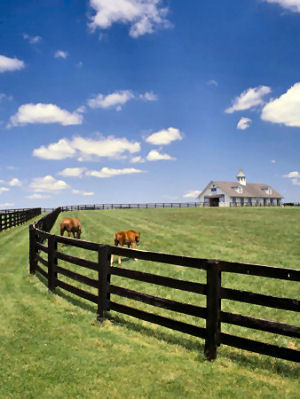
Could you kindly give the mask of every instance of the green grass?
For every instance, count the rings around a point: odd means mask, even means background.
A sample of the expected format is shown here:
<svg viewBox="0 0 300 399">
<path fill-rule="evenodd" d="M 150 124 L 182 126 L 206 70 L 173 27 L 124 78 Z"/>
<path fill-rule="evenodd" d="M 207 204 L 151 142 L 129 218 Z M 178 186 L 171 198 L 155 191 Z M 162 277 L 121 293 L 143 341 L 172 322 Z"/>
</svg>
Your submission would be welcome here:
<svg viewBox="0 0 300 399">
<path fill-rule="evenodd" d="M 0 307 L 0 398 L 135 398 L 299 398 L 300 365 L 223 346 L 219 348 L 217 361 L 207 362 L 203 354 L 203 340 L 176 332 L 110 311 L 108 319 L 101 325 L 96 322 L 96 306 L 59 289 L 56 294 L 48 293 L 44 279 L 28 275 L 28 224 L 0 233 Z M 141 232 L 141 249 L 206 258 L 261 264 L 300 269 L 300 213 L 298 209 L 265 208 L 210 209 L 177 209 L 86 211 L 65 213 L 80 218 L 83 228 L 82 239 L 112 245 L 114 232 L 131 228 Z M 223 286 L 279 296 L 295 298 L 299 297 L 299 288 L 296 283 L 240 275 L 228 274 L 222 280 Z M 123 267 L 194 281 L 205 282 L 205 272 L 177 266 L 123 259 Z M 299 314 L 229 301 L 222 301 L 223 310 L 300 325 Z M 159 296 L 201 305 L 205 303 L 205 297 L 124 279 L 112 276 L 113 283 Z M 224 325 L 224 331 L 288 347 L 299 347 L 299 340 L 237 327 Z M 202 326 L 203 320 L 155 308 L 114 296 L 115 301 Z M 96 255 L 81 249 L 64 246 L 58 250 L 87 259 L 96 259 Z M 69 268 L 94 277 L 94 273 L 68 264 Z M 52 231 L 58 234 L 60 216 Z"/>
</svg>

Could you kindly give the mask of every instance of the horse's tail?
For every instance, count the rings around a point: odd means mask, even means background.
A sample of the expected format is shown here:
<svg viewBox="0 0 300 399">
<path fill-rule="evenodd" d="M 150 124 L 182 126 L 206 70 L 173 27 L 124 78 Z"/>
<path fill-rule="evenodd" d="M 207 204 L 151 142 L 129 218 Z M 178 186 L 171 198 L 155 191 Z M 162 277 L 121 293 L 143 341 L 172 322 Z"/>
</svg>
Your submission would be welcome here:
<svg viewBox="0 0 300 399">
<path fill-rule="evenodd" d="M 115 234 L 114 239 L 114 245 L 117 246 L 118 246 L 119 242 L 118 237 L 117 239 L 117 234 Z"/>
</svg>

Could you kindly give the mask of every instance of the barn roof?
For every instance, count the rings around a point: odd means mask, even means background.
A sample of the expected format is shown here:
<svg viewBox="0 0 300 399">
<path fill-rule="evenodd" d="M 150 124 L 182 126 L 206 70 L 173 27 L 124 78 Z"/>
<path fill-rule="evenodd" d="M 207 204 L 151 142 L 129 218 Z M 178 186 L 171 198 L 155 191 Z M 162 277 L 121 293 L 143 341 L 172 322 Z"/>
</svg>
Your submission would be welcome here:
<svg viewBox="0 0 300 399">
<path fill-rule="evenodd" d="M 218 186 L 231 197 L 244 197 L 267 198 L 279 198 L 277 199 L 284 198 L 280 194 L 273 189 L 273 188 L 266 184 L 248 183 L 246 185 L 240 185 L 238 182 L 214 181 L 212 183 Z M 234 188 L 238 186 L 241 186 L 243 191 L 242 193 L 238 193 Z M 269 187 L 273 192 L 270 194 L 266 193 Z"/>
</svg>

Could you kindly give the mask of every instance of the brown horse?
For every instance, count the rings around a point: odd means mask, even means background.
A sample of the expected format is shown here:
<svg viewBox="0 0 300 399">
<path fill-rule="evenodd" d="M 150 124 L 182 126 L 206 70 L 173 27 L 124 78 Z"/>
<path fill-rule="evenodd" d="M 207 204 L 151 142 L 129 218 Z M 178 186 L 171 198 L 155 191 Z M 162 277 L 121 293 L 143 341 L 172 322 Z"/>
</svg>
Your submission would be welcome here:
<svg viewBox="0 0 300 399">
<path fill-rule="evenodd" d="M 138 246 L 140 242 L 140 233 L 138 233 L 133 230 L 129 230 L 127 231 L 121 231 L 116 233 L 114 237 L 114 245 L 118 246 L 119 244 L 122 248 L 125 244 L 126 245 L 130 248 L 134 249 L 135 248 L 135 244 Z M 118 256 L 118 264 L 121 264 L 121 258 L 122 257 Z M 111 266 L 113 263 L 113 258 L 114 256 L 112 254 L 111 259 Z M 134 260 L 137 261 L 137 259 Z"/>
<path fill-rule="evenodd" d="M 61 236 L 63 236 L 65 231 L 67 231 L 69 238 L 71 235 L 72 232 L 74 237 L 75 238 L 80 239 L 81 231 L 81 226 L 80 221 L 76 218 L 65 218 L 61 221 L 60 226 L 60 232 Z"/>
</svg>

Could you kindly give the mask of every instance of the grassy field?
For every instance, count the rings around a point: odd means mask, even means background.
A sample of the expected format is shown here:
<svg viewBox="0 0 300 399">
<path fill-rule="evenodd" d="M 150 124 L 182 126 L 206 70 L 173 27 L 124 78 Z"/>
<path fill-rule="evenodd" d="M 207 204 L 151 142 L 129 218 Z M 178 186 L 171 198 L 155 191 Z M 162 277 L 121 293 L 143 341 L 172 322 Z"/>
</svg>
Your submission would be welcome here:
<svg viewBox="0 0 300 399">
<path fill-rule="evenodd" d="M 58 289 L 56 295 L 49 293 L 43 279 L 28 275 L 28 224 L 0 234 L 1 265 L 0 270 L 1 309 L 0 318 L 0 398 L 146 398 L 298 398 L 300 387 L 300 368 L 297 364 L 223 346 L 219 348 L 217 361 L 207 362 L 203 354 L 204 341 L 113 312 L 101 326 L 96 321 L 96 306 Z M 64 215 L 79 216 L 83 226 L 82 239 L 112 245 L 114 232 L 131 228 L 141 232 L 141 249 L 169 253 L 242 262 L 263 264 L 300 269 L 300 213 L 298 209 L 265 208 L 209 209 L 174 209 L 87 211 L 65 213 Z M 299 297 L 299 288 L 296 283 L 228 274 L 223 278 L 223 286 L 279 296 L 295 298 Z M 149 262 L 123 259 L 123 267 L 194 281 L 205 282 L 205 272 Z M 300 314 L 229 301 L 222 301 L 223 310 L 300 325 Z M 114 278 L 114 284 L 164 297 L 201 305 L 205 303 L 205 297 L 142 283 Z M 299 341 L 290 338 L 224 325 L 223 331 L 299 349 Z M 202 326 L 203 320 L 158 309 L 157 313 Z M 64 246 L 61 251 L 88 259 L 96 259 L 96 255 L 84 250 Z M 114 297 L 116 302 L 129 304 L 153 312 L 153 307 Z M 52 231 L 58 234 L 60 216 Z M 80 269 L 80 273 L 92 276 L 92 272 L 85 273 Z"/>
</svg>

